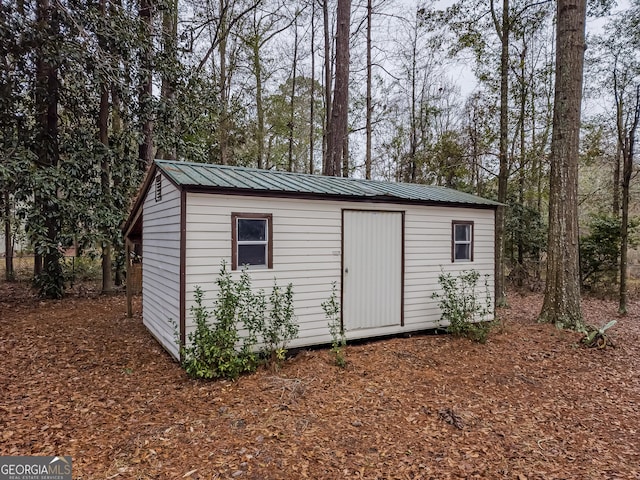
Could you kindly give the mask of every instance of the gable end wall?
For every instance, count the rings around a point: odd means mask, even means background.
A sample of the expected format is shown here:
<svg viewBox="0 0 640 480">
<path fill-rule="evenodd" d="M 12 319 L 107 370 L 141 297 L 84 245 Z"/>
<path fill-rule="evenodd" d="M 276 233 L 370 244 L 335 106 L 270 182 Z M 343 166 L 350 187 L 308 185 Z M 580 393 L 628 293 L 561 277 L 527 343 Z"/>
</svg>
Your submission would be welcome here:
<svg viewBox="0 0 640 480">
<path fill-rule="evenodd" d="M 179 325 L 180 315 L 180 192 L 170 181 L 162 177 L 162 200 L 155 201 L 155 180 L 147 192 L 143 207 L 143 251 L 142 304 L 144 324 L 152 334 L 174 358 L 179 358 L 179 352 L 175 337 L 175 326 Z"/>
</svg>

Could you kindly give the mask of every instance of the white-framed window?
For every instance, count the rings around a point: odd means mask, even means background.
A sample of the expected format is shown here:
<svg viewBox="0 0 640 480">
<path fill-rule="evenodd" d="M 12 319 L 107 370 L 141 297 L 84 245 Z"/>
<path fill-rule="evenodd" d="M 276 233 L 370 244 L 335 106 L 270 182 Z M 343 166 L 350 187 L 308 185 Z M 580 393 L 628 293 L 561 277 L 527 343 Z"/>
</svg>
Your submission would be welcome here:
<svg viewBox="0 0 640 480">
<path fill-rule="evenodd" d="M 236 270 L 246 265 L 252 268 L 272 268 L 272 214 L 240 213 L 232 213 L 232 270 Z"/>
<path fill-rule="evenodd" d="M 474 223 L 471 221 L 452 221 L 452 262 L 469 262 L 473 261 L 473 253 Z"/>
</svg>

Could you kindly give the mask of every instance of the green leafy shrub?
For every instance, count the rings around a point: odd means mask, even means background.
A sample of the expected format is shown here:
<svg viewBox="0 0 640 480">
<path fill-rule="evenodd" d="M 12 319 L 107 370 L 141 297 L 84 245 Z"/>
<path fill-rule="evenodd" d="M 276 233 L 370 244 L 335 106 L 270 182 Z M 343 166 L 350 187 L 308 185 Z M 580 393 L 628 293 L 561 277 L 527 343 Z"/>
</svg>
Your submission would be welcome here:
<svg viewBox="0 0 640 480">
<path fill-rule="evenodd" d="M 263 340 L 263 349 L 266 357 L 273 362 L 278 363 L 284 360 L 286 353 L 286 348 L 289 342 L 298 337 L 299 327 L 295 321 L 293 305 L 293 286 L 290 282 L 283 291 L 274 280 L 274 285 L 270 297 L 270 311 L 263 328 L 260 330 Z"/>
<path fill-rule="evenodd" d="M 580 262 L 581 278 L 583 286 L 596 289 L 617 284 L 618 277 L 618 265 L 620 254 L 620 245 L 621 241 L 620 232 L 621 225 L 620 218 L 608 214 L 592 215 L 586 229 L 589 233 L 580 237 Z M 639 222 L 635 220 L 629 223 L 629 245 L 631 249 L 638 245 L 637 231 Z"/>
<path fill-rule="evenodd" d="M 539 212 L 518 202 L 514 198 L 510 198 L 506 209 L 505 220 L 505 256 L 513 262 L 521 255 L 523 261 L 530 260 L 538 264 L 540 253 L 546 249 L 547 229 Z"/>
<path fill-rule="evenodd" d="M 293 305 L 293 287 L 290 283 L 284 291 L 275 284 L 270 297 L 270 308 L 267 308 L 267 302 L 263 291 L 254 292 L 251 285 L 251 280 L 246 268 L 242 270 L 239 280 L 234 281 L 223 262 L 217 281 L 218 293 L 212 313 L 203 306 L 203 291 L 197 286 L 194 293 L 195 305 L 190 308 L 197 328 L 188 335 L 188 342 L 181 350 L 183 368 L 192 377 L 205 379 L 222 378 L 234 379 L 243 373 L 255 371 L 260 362 L 256 347 L 261 340 L 263 345 L 262 351 L 267 359 L 278 361 L 284 360 L 287 344 L 298 335 L 298 326 L 295 320 Z"/>
<path fill-rule="evenodd" d="M 252 349 L 253 338 L 249 335 L 245 337 L 240 349 L 236 349 L 240 339 L 237 324 L 237 312 L 239 308 L 239 286 L 232 281 L 228 273 L 224 268 L 217 281 L 219 291 L 213 315 L 215 323 L 211 322 L 212 313 L 203 304 L 203 291 L 197 285 L 194 294 L 195 305 L 190 308 L 196 325 L 195 330 L 188 335 L 188 341 L 181 351 L 183 368 L 191 377 L 204 379 L 221 378 L 235 379 L 242 373 L 254 371 L 257 366 L 257 358 Z"/>
<path fill-rule="evenodd" d="M 337 298 L 336 282 L 333 282 L 331 294 L 329 298 L 321 304 L 327 318 L 329 330 L 332 337 L 332 344 L 331 353 L 333 354 L 336 365 L 342 368 L 346 367 L 346 359 L 344 354 L 344 350 L 346 345 L 346 338 L 340 320 L 340 307 Z"/>
<path fill-rule="evenodd" d="M 456 336 L 465 337 L 480 343 L 485 343 L 492 326 L 490 322 L 486 322 L 486 317 L 492 313 L 491 306 L 491 296 L 488 285 L 488 275 L 485 275 L 485 298 L 480 300 L 477 292 L 480 273 L 474 270 L 462 271 L 456 278 L 450 273 L 441 273 L 437 279 L 442 289 L 442 293 L 434 292 L 431 297 L 438 300 L 441 311 L 441 320 L 448 324 L 447 331 Z"/>
<path fill-rule="evenodd" d="M 38 289 L 40 297 L 52 299 L 59 299 L 63 297 L 65 289 L 64 284 L 65 279 L 62 270 L 62 262 L 59 260 L 45 263 L 42 270 L 38 275 L 34 277 L 34 286 Z"/>
<path fill-rule="evenodd" d="M 102 271 L 101 259 L 97 256 L 78 256 L 76 257 L 72 257 L 64 258 L 63 269 L 64 267 L 64 277 L 72 282 L 77 281 L 96 281 L 101 279 Z"/>
</svg>

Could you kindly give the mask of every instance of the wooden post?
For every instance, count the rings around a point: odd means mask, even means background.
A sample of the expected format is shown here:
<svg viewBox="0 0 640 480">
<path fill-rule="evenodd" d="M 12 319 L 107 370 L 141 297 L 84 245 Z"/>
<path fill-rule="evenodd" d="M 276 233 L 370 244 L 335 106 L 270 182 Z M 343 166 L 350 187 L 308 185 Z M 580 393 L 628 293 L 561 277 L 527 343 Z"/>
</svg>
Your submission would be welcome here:
<svg viewBox="0 0 640 480">
<path fill-rule="evenodd" d="M 125 249 L 126 259 L 126 283 L 127 305 L 127 317 L 132 318 L 133 314 L 132 303 L 133 291 L 133 287 L 132 283 L 133 279 L 133 272 L 131 255 L 132 247 L 132 242 L 127 238 L 125 241 L 126 245 Z"/>
</svg>

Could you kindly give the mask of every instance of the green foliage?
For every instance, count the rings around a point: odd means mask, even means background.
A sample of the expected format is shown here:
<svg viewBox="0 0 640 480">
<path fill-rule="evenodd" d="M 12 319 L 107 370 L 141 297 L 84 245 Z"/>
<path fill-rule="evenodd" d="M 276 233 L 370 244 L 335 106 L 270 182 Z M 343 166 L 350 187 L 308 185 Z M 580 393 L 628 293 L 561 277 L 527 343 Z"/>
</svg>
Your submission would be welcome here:
<svg viewBox="0 0 640 480">
<path fill-rule="evenodd" d="M 546 245 L 547 229 L 539 212 L 534 209 L 516 202 L 510 202 L 506 210 L 505 224 L 506 238 L 506 249 L 509 257 L 513 259 L 517 257 L 518 252 L 518 248 L 522 248 L 523 254 L 526 258 L 538 260 L 540 253 L 545 250 Z"/>
<path fill-rule="evenodd" d="M 257 365 L 257 358 L 252 349 L 255 338 L 250 335 L 245 337 L 240 349 L 236 348 L 240 340 L 237 315 L 239 311 L 246 311 L 249 307 L 241 303 L 249 298 L 243 290 L 246 286 L 241 281 L 236 283 L 231 278 L 224 264 L 216 282 L 219 289 L 213 315 L 215 323 L 211 323 L 212 314 L 203 304 L 203 292 L 200 287 L 196 286 L 194 296 L 195 305 L 191 307 L 191 313 L 195 322 L 196 329 L 188 335 L 188 343 L 181 349 L 182 366 L 191 377 L 203 379 L 224 378 L 236 379 L 242 373 L 254 371 Z"/>
<path fill-rule="evenodd" d="M 332 345 L 331 352 L 334 357 L 336 365 L 342 368 L 346 367 L 346 361 L 344 353 L 344 350 L 346 346 L 346 338 L 341 324 L 340 311 L 340 306 L 337 299 L 337 295 L 336 282 L 333 282 L 331 294 L 329 298 L 321 304 L 327 318 L 329 330 L 332 337 Z"/>
<path fill-rule="evenodd" d="M 61 255 L 54 253 L 44 258 L 50 258 L 50 261 L 44 261 L 43 268 L 39 275 L 34 278 L 34 283 L 39 292 L 40 296 L 44 298 L 55 299 L 59 299 L 63 297 L 64 293 L 64 279 L 62 267 Z"/>
<path fill-rule="evenodd" d="M 65 258 L 63 264 L 64 278 L 74 281 L 93 281 L 101 278 L 102 272 L 101 262 L 96 256 L 76 256 L 78 257 Z"/>
<path fill-rule="evenodd" d="M 491 306 L 491 296 L 488 285 L 488 276 L 485 275 L 485 300 L 480 299 L 477 291 L 480 274 L 475 270 L 462 271 L 456 278 L 450 273 L 441 273 L 437 279 L 442 289 L 442 293 L 434 292 L 431 297 L 438 300 L 441 311 L 441 320 L 448 324 L 447 331 L 456 336 L 465 337 L 480 343 L 485 343 L 491 328 L 491 323 L 487 322 L 487 317 L 492 313 Z"/>
<path fill-rule="evenodd" d="M 267 359 L 275 363 L 284 360 L 288 343 L 297 337 L 299 328 L 295 321 L 293 305 L 293 287 L 291 283 L 283 290 L 275 284 L 270 297 L 269 309 L 263 291 L 253 292 L 250 277 L 246 269 L 242 271 L 238 280 L 233 281 L 224 261 L 217 279 L 218 294 L 212 314 L 203 304 L 203 293 L 199 285 L 195 291 L 195 305 L 190 309 L 197 328 L 188 335 L 188 343 L 181 349 L 182 365 L 190 376 L 203 379 L 224 378 L 234 379 L 243 373 L 255 371 L 259 363 L 256 346 L 261 340 L 263 344 L 262 350 Z"/>
<path fill-rule="evenodd" d="M 580 257 L 581 279 L 584 286 L 590 288 L 599 288 L 617 284 L 618 267 L 620 252 L 620 219 L 609 214 L 592 215 L 586 228 L 589 232 L 580 238 Z M 637 232 L 639 224 L 637 220 L 631 220 L 629 231 L 629 247 L 633 248 L 638 245 L 638 236 Z"/>
<path fill-rule="evenodd" d="M 289 136 L 293 133 L 293 153 L 293 171 L 304 171 L 308 168 L 309 130 L 308 122 L 310 115 L 309 108 L 313 100 L 314 112 L 313 138 L 315 143 L 322 142 L 322 120 L 324 112 L 323 103 L 321 97 L 323 90 L 320 83 L 307 77 L 299 76 L 296 80 L 296 93 L 293 103 L 294 115 L 292 124 L 291 119 L 291 97 L 292 81 L 291 77 L 278 86 L 278 90 L 265 98 L 265 104 L 266 140 L 269 146 L 265 160 L 267 165 L 275 165 L 280 169 L 288 169 Z M 312 86 L 314 91 L 314 98 L 310 99 Z"/>
<path fill-rule="evenodd" d="M 132 33 L 138 30 L 138 13 L 136 7 L 128 4 L 101 12 L 97 3 L 52 3 L 44 21 L 36 21 L 35 12 L 22 4 L 9 2 L 0 6 L 0 143 L 0 190 L 9 192 L 15 202 L 12 214 L 25 228 L 32 249 L 44 258 L 44 270 L 35 281 L 42 296 L 59 297 L 64 293 L 65 270 L 55 252 L 58 245 L 78 244 L 82 249 L 91 246 L 99 249 L 105 244 L 122 245 L 120 227 L 129 208 L 131 196 L 138 187 L 142 172 L 136 168 L 137 142 L 134 119 L 139 117 L 134 99 L 137 95 L 134 61 L 138 40 Z M 42 81 L 36 81 L 35 68 L 41 60 L 56 70 L 57 127 L 50 132 L 43 131 L 41 114 L 47 110 L 50 92 Z M 102 86 L 107 86 L 110 92 L 108 146 L 99 141 L 97 122 Z M 102 165 L 109 166 L 105 182 L 101 181 Z M 59 28 L 48 21 L 54 14 Z M 102 184 L 110 186 L 103 191 Z"/>
<path fill-rule="evenodd" d="M 288 343 L 298 337 L 299 327 L 295 321 L 293 305 L 293 287 L 290 282 L 284 290 L 280 288 L 274 280 L 274 285 L 270 297 L 270 314 L 265 323 L 264 327 L 260 332 L 263 339 L 264 351 L 267 357 L 276 363 L 284 360 Z"/>
<path fill-rule="evenodd" d="M 505 213 L 505 257 L 508 261 L 511 269 L 509 276 L 510 281 L 514 282 L 520 287 L 526 279 L 533 277 L 538 279 L 540 264 L 540 255 L 546 249 L 547 229 L 539 212 L 532 208 L 512 200 L 508 204 Z"/>
</svg>

